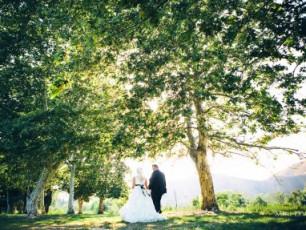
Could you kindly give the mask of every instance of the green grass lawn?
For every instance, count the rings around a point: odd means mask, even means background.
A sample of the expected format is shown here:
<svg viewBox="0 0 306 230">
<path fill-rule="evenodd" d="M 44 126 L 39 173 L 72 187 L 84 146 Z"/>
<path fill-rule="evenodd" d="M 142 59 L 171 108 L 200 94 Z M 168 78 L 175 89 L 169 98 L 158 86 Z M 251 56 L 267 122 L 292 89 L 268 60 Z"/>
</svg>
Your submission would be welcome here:
<svg viewBox="0 0 306 230">
<path fill-rule="evenodd" d="M 74 215 L 43 215 L 35 220 L 27 220 L 25 215 L 0 215 L 0 229 L 94 229 L 98 230 L 111 229 L 129 229 L 133 230 L 154 229 L 187 229 L 221 230 L 290 230 L 306 230 L 306 216 L 282 216 L 278 217 L 274 215 L 266 215 L 239 213 L 221 213 L 216 215 L 214 214 L 194 212 L 184 213 L 165 213 L 169 220 L 163 222 L 140 224 L 142 223 L 133 224 L 129 224 L 122 221 L 118 216 L 96 215 L 92 214 Z"/>
</svg>

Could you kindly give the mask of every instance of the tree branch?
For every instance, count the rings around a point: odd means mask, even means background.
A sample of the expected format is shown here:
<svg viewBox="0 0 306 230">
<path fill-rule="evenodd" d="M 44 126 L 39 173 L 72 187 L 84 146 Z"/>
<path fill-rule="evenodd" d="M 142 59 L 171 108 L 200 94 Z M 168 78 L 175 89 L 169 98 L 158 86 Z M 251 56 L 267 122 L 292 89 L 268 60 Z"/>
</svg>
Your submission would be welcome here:
<svg viewBox="0 0 306 230">
<path fill-rule="evenodd" d="M 295 154 L 301 159 L 302 159 L 306 158 L 305 155 L 306 153 L 302 152 L 301 153 L 298 149 L 288 148 L 290 147 L 272 146 L 267 146 L 251 143 L 243 142 L 235 140 L 237 139 L 227 137 L 226 139 L 232 142 L 230 143 L 215 137 L 210 137 L 213 139 L 217 141 L 232 147 L 232 148 L 236 148 L 233 146 L 233 142 L 235 144 L 241 149 L 241 146 L 244 146 L 250 148 L 254 148 L 263 149 L 268 151 L 275 150 L 282 150 L 291 153 Z"/>
</svg>

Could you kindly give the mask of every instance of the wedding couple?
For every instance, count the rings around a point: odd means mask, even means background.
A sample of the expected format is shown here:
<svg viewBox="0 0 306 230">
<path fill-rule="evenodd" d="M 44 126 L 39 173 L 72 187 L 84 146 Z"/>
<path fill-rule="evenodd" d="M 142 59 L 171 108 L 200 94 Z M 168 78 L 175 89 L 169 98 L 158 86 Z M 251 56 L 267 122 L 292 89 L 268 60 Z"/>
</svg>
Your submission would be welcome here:
<svg viewBox="0 0 306 230">
<path fill-rule="evenodd" d="M 167 192 L 166 187 L 165 175 L 159 170 L 158 165 L 154 164 L 152 166 L 153 172 L 148 184 L 148 180 L 144 177 L 142 168 L 138 168 L 136 176 L 132 180 L 132 189 L 131 193 L 127 202 L 120 211 L 120 217 L 125 221 L 130 223 L 143 222 L 153 222 L 165 220 L 167 219 L 161 215 L 161 205 L 160 203 L 162 195 Z M 148 189 L 152 191 L 149 193 Z"/>
</svg>

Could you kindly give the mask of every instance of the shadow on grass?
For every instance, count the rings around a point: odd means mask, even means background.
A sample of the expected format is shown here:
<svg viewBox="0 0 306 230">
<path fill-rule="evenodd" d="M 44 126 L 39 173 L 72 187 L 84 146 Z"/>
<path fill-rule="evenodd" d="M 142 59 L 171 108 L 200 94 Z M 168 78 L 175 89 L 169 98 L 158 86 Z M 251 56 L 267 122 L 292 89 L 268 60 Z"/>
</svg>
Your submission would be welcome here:
<svg viewBox="0 0 306 230">
<path fill-rule="evenodd" d="M 107 219 L 112 217 L 105 215 L 83 214 L 81 215 L 73 214 L 61 214 L 57 215 L 42 215 L 35 219 L 27 219 L 26 215 L 0 215 L 0 229 L 33 229 L 37 228 L 38 229 L 63 228 L 63 229 L 72 227 L 76 226 L 89 225 L 95 225 L 101 222 L 106 222 Z"/>
<path fill-rule="evenodd" d="M 276 217 L 272 215 L 268 216 L 264 216 L 257 214 L 241 214 L 223 213 L 216 216 L 191 216 L 175 217 L 171 218 L 164 222 L 160 222 L 145 224 L 138 223 L 136 224 L 129 224 L 126 226 L 117 229 L 123 230 L 162 229 L 192 229 L 215 230 L 305 230 L 306 222 L 306 217 L 289 217 L 291 218 Z"/>
<path fill-rule="evenodd" d="M 223 212 L 217 215 L 193 215 L 169 217 L 166 221 L 151 223 L 141 223 L 131 224 L 121 221 L 119 217 L 103 215 L 86 214 L 80 215 L 44 215 L 34 220 L 28 220 L 25 215 L 0 215 L 0 229 L 92 229 L 101 230 L 112 229 L 129 230 L 160 229 L 184 229 L 225 230 L 288 230 L 304 230 L 306 225 L 306 217 L 296 217 L 292 216 L 288 217 L 277 217 L 273 215 L 248 214 L 246 213 L 225 213 Z"/>
</svg>

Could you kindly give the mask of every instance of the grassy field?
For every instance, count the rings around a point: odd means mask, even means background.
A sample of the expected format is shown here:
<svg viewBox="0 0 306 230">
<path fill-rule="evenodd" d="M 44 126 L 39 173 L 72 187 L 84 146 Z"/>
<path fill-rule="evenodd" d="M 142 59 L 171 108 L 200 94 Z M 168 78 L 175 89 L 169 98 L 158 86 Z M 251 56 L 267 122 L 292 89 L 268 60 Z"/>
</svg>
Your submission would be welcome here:
<svg viewBox="0 0 306 230">
<path fill-rule="evenodd" d="M 302 230 L 306 229 L 306 216 L 285 216 L 265 215 L 241 213 L 223 213 L 217 214 L 201 212 L 184 212 L 182 213 L 166 213 L 168 220 L 163 222 L 140 224 L 129 224 L 122 221 L 118 216 L 96 215 L 92 214 L 74 215 L 43 215 L 35 220 L 27 220 L 24 215 L 0 215 L 0 229 L 94 229 L 98 230 L 111 229 L 128 229 L 132 230 L 155 229 L 193 229 L 216 230 L 298 230 Z"/>
</svg>

